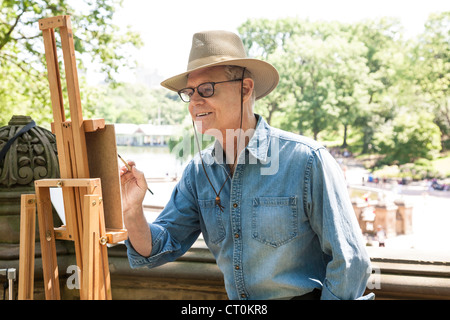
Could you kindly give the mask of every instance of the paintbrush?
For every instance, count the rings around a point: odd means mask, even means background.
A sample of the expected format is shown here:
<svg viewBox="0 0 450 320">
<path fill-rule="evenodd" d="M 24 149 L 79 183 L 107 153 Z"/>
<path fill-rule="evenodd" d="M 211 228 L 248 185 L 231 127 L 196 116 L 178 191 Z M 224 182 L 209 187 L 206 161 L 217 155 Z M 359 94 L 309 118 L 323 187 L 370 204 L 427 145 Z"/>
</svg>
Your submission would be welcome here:
<svg viewBox="0 0 450 320">
<path fill-rule="evenodd" d="M 129 172 L 130 170 L 130 173 L 132 169 L 131 167 L 120 155 L 119 153 L 118 156 L 121 161 L 122 161 L 127 168 Z M 153 192 L 149 189 L 151 188 L 147 188 L 149 192 L 153 195 Z"/>
</svg>

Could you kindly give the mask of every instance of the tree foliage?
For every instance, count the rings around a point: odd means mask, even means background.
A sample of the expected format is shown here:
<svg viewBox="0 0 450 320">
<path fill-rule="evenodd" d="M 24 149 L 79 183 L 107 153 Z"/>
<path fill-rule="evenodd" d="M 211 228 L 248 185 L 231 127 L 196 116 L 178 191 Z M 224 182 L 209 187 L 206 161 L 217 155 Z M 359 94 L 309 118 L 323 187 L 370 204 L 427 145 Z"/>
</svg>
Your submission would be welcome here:
<svg viewBox="0 0 450 320">
<path fill-rule="evenodd" d="M 122 66 L 131 66 L 130 47 L 138 47 L 141 43 L 139 35 L 129 30 L 121 33 L 116 26 L 111 23 L 116 7 L 121 4 L 120 0 L 73 1 L 65 0 L 2 0 L 0 8 L 0 124 L 6 124 L 12 114 L 26 114 L 31 116 L 38 122 L 50 123 L 52 117 L 43 44 L 42 34 L 38 26 L 38 20 L 43 18 L 61 15 L 71 15 L 74 37 L 74 44 L 77 55 L 79 69 L 81 76 L 85 69 L 83 58 L 97 62 L 107 81 L 114 82 L 117 71 Z M 86 95 L 82 96 L 83 110 L 89 115 L 94 101 L 88 94 L 89 90 L 81 77 L 80 86 Z M 57 46 L 61 47 L 58 39 Z M 63 87 L 65 86 L 63 77 Z"/>
<path fill-rule="evenodd" d="M 410 163 L 422 158 L 432 160 L 441 149 L 440 136 L 441 134 L 438 126 L 433 121 L 433 115 L 423 111 L 419 113 L 411 113 L 407 112 L 403 113 L 397 117 L 390 123 L 384 124 L 384 130 L 379 132 L 375 137 L 377 147 L 380 153 L 387 155 L 382 161 L 383 164 L 400 164 Z"/>
<path fill-rule="evenodd" d="M 128 83 L 112 87 L 103 85 L 96 88 L 103 98 L 101 103 L 94 108 L 94 117 L 101 117 L 110 123 L 134 123 L 136 124 L 149 123 L 165 125 L 172 125 L 181 124 L 189 113 L 186 104 L 180 102 L 177 94 L 163 88 L 157 89 L 152 89 L 142 84 L 126 84 Z"/>
<path fill-rule="evenodd" d="M 441 149 L 441 139 L 448 139 L 450 126 L 449 107 L 449 90 L 450 64 L 449 60 L 450 12 L 430 16 L 425 26 L 425 32 L 416 39 L 404 40 L 402 25 L 396 19 L 384 18 L 363 21 L 351 24 L 336 22 L 313 22 L 291 18 L 274 20 L 260 19 L 250 19 L 240 26 L 239 31 L 250 55 L 264 59 L 274 64 L 280 74 L 280 83 L 275 93 L 263 99 L 256 109 L 274 125 L 318 139 L 322 136 L 341 136 L 341 145 L 363 153 L 380 152 L 386 156 L 385 162 L 409 162 L 421 157 L 430 158 Z M 354 141 L 349 142 L 350 133 Z"/>
<path fill-rule="evenodd" d="M 250 19 L 237 28 L 250 56 L 271 62 L 280 72 L 280 83 L 275 91 L 257 102 L 255 111 L 264 116 L 269 123 L 286 130 L 314 137 L 362 153 L 376 152 L 385 155 L 384 163 L 402 163 L 433 158 L 443 147 L 450 150 L 450 100 L 449 93 L 450 71 L 450 11 L 431 15 L 426 22 L 424 32 L 414 39 L 405 39 L 400 21 L 386 18 L 349 23 L 301 20 L 296 18 L 270 19 Z M 177 96 L 164 90 L 151 89 L 143 85 L 118 84 L 117 73 L 121 67 L 132 68 L 132 49 L 141 45 L 140 37 L 128 29 L 120 30 L 112 24 L 112 16 L 122 0 L 2 0 L 0 8 L 0 125 L 5 125 L 13 114 L 28 114 L 41 124 L 51 122 L 52 116 L 42 38 L 36 22 L 41 18 L 65 14 L 71 15 L 74 29 L 74 43 L 77 54 L 83 110 L 86 115 L 105 118 L 109 122 L 153 123 L 190 125 L 186 106 L 179 101 Z M 116 85 L 88 86 L 82 77 L 87 66 L 86 61 L 95 62 L 105 76 L 105 82 Z"/>
<path fill-rule="evenodd" d="M 415 64 L 415 83 L 418 85 L 423 96 L 424 102 L 428 104 L 431 112 L 435 115 L 434 121 L 439 127 L 443 135 L 446 139 L 450 139 L 450 12 L 444 12 L 439 14 L 432 14 L 425 25 L 425 31 L 419 38 L 414 48 L 412 58 Z"/>
</svg>

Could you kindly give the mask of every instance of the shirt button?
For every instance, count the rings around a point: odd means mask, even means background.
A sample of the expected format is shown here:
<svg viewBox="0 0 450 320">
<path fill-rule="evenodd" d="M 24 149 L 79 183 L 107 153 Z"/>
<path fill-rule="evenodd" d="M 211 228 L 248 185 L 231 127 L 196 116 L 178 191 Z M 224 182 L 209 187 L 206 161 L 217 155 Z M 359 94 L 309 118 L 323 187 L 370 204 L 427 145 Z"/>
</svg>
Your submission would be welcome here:
<svg viewBox="0 0 450 320">
<path fill-rule="evenodd" d="M 233 207 L 236 208 L 238 207 L 238 204 L 237 203 L 233 203 Z"/>
<path fill-rule="evenodd" d="M 239 238 L 239 234 L 237 232 L 234 236 L 235 238 Z"/>
<path fill-rule="evenodd" d="M 236 270 L 239 270 L 240 268 L 237 264 L 235 267 Z"/>
<path fill-rule="evenodd" d="M 245 294 L 241 294 L 241 298 L 246 298 L 246 295 Z"/>
</svg>

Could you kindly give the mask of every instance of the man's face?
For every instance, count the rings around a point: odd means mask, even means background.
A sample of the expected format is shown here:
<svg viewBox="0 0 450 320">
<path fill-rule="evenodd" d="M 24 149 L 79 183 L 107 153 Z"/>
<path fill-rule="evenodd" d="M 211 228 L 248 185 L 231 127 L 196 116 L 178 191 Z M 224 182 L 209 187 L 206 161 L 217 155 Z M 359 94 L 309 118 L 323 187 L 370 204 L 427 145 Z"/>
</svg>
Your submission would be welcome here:
<svg viewBox="0 0 450 320">
<path fill-rule="evenodd" d="M 240 125 L 240 88 L 241 82 L 236 81 L 217 84 L 214 89 L 214 94 L 212 97 L 204 98 L 200 96 L 196 89 L 189 104 L 189 111 L 200 132 L 209 134 L 217 137 L 218 130 L 224 138 L 226 129 L 239 129 Z M 199 85 L 206 82 L 219 82 L 228 80 L 223 67 L 212 67 L 192 72 L 188 78 L 187 87 L 195 88 Z"/>
</svg>

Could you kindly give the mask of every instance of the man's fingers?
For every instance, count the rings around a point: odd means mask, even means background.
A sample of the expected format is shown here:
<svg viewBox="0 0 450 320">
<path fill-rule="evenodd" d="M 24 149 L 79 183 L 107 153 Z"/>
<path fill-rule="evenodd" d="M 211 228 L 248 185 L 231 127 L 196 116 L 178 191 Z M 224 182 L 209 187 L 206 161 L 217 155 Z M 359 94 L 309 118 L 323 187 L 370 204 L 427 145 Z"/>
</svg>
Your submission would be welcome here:
<svg viewBox="0 0 450 320">
<path fill-rule="evenodd" d="M 131 160 L 127 160 L 126 162 L 132 167 L 137 165 L 136 164 L 135 162 Z"/>
<path fill-rule="evenodd" d="M 131 172 L 124 166 L 120 168 L 120 175 L 121 183 L 123 186 L 132 180 L 135 180 L 135 183 L 139 186 L 144 189 L 147 188 L 147 185 L 145 177 L 143 172 L 137 169 L 134 162 L 130 161 L 131 168 Z"/>
<path fill-rule="evenodd" d="M 131 170 L 131 171 L 129 170 L 127 166 L 124 165 L 119 168 L 119 172 L 120 176 L 121 176 L 128 172 L 130 172 L 134 169 L 132 169 L 134 167 L 136 166 L 135 162 L 131 160 L 127 160 L 128 165 L 131 167 Z"/>
</svg>

